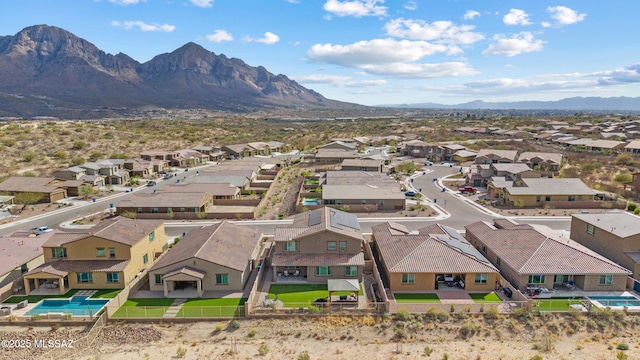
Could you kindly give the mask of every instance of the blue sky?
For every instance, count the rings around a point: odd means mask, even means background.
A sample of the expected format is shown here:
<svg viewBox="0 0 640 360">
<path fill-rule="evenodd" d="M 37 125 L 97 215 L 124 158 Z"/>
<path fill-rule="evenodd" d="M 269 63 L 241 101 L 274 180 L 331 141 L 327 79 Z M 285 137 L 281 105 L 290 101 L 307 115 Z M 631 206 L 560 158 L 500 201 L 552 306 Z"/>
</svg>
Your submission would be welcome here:
<svg viewBox="0 0 640 360">
<path fill-rule="evenodd" d="M 215 53 L 241 59 L 251 66 L 263 66 L 273 73 L 282 74 L 332 99 L 368 105 L 430 102 L 453 104 L 476 100 L 495 101 L 550 100 L 576 96 L 640 96 L 640 50 L 637 25 L 640 1 L 602 0 L 535 1 L 485 0 L 210 0 L 2 0 L 0 7 L 0 35 L 13 35 L 30 25 L 43 24 L 61 27 L 91 42 L 110 54 L 124 53 L 142 63 L 159 54 L 173 51 L 188 42 L 194 42 Z"/>
</svg>

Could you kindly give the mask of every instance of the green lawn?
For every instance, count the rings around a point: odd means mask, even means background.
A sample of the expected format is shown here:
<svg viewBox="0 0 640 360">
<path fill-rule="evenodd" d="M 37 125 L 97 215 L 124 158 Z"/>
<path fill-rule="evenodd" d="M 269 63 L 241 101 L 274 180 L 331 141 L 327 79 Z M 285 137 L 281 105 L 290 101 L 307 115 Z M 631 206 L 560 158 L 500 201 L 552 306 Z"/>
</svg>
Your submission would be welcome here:
<svg viewBox="0 0 640 360">
<path fill-rule="evenodd" d="M 314 185 L 319 184 L 319 180 L 313 179 L 307 179 L 306 182 L 306 184 L 310 185 Z"/>
<path fill-rule="evenodd" d="M 326 284 L 271 284 L 269 291 L 269 298 L 273 300 L 277 295 L 279 300 L 286 304 L 289 303 L 309 303 L 318 298 L 328 297 L 329 293 Z M 333 296 L 350 295 L 350 292 L 334 292 Z M 362 284 L 360 284 L 359 296 L 364 295 Z"/>
<path fill-rule="evenodd" d="M 43 299 L 54 298 L 68 298 L 74 295 L 79 289 L 73 289 L 62 295 L 25 295 L 11 296 L 2 303 L 12 304 L 16 304 L 26 299 L 29 303 L 37 303 Z"/>
<path fill-rule="evenodd" d="M 176 317 L 237 317 L 243 315 L 244 313 L 243 309 L 238 310 L 238 307 L 244 305 L 247 299 L 245 298 L 224 298 L 204 299 L 199 298 L 195 299 L 188 299 L 187 301 L 180 310 Z"/>
<path fill-rule="evenodd" d="M 541 311 L 567 311 L 571 310 L 570 305 L 577 304 L 581 304 L 583 298 L 577 297 L 575 298 L 563 298 L 539 299 L 534 299 L 534 309 L 538 309 Z"/>
<path fill-rule="evenodd" d="M 174 299 L 166 298 L 133 298 L 128 300 L 113 314 L 112 318 L 123 317 L 130 317 L 151 318 L 162 317 L 170 305 L 173 303 Z"/>
<path fill-rule="evenodd" d="M 501 298 L 494 292 L 490 292 L 492 293 L 470 293 L 469 295 L 476 303 L 491 302 L 502 302 Z"/>
<path fill-rule="evenodd" d="M 116 297 L 122 290 L 123 289 L 102 289 L 97 291 L 95 294 L 90 297 L 92 298 L 104 298 L 111 299 Z"/>
<path fill-rule="evenodd" d="M 393 293 L 397 303 L 440 303 L 439 297 L 434 293 Z"/>
</svg>

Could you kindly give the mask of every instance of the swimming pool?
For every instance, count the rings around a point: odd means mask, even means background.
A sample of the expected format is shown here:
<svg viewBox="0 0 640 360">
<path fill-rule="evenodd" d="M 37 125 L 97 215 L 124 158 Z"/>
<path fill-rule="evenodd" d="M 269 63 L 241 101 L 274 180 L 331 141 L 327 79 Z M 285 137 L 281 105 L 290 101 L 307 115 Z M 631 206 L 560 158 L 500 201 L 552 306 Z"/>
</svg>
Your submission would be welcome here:
<svg viewBox="0 0 640 360">
<path fill-rule="evenodd" d="M 593 297 L 588 297 L 591 301 L 599 303 L 603 307 L 622 307 L 626 306 L 629 307 L 640 307 L 640 299 L 633 296 L 595 296 Z"/>
<path fill-rule="evenodd" d="M 318 205 L 320 204 L 320 200 L 316 198 L 304 198 L 303 201 L 303 205 Z"/>
<path fill-rule="evenodd" d="M 27 314 L 28 316 L 37 315 L 43 315 L 49 313 L 57 313 L 70 314 L 74 316 L 90 316 L 95 315 L 98 311 L 102 309 L 109 300 L 94 299 L 90 299 L 86 296 L 74 296 L 69 299 L 45 299 Z"/>
</svg>

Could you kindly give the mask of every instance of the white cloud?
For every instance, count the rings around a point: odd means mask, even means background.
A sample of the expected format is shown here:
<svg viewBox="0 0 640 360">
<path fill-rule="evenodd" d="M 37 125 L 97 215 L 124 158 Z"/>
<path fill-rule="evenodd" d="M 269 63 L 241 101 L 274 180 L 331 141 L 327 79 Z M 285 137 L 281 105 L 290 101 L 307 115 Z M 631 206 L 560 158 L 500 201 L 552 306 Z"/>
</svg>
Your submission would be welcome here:
<svg viewBox="0 0 640 360">
<path fill-rule="evenodd" d="M 416 62 L 424 57 L 440 53 L 451 52 L 451 47 L 439 44 L 434 44 L 423 41 L 417 41 L 386 39 L 375 39 L 370 41 L 362 41 L 347 45 L 317 44 L 311 47 L 307 53 L 309 59 L 313 61 L 360 69 L 366 73 L 390 77 L 405 78 L 423 78 L 470 75 L 478 73 L 467 64 L 460 62 L 453 62 L 438 64 L 422 64 Z"/>
<path fill-rule="evenodd" d="M 468 20 L 470 20 L 476 17 L 480 16 L 480 14 L 478 11 L 472 10 L 467 10 L 463 17 L 463 19 Z"/>
<path fill-rule="evenodd" d="M 297 4 L 301 1 L 297 0 L 284 0 L 286 1 L 293 4 Z"/>
<path fill-rule="evenodd" d="M 276 43 L 280 40 L 279 36 L 275 34 L 270 32 L 266 32 L 262 38 L 255 39 L 254 41 L 257 42 L 266 44 L 270 45 Z"/>
<path fill-rule="evenodd" d="M 195 6 L 205 8 L 209 8 L 213 6 L 213 4 L 214 0 L 190 0 L 191 3 Z"/>
<path fill-rule="evenodd" d="M 550 13 L 552 18 L 560 25 L 568 25 L 576 23 L 584 20 L 587 15 L 583 13 L 579 13 L 574 10 L 564 6 L 557 6 L 553 7 L 550 7 L 546 10 Z"/>
<path fill-rule="evenodd" d="M 308 51 L 307 55 L 312 61 L 328 63 L 349 67 L 360 67 L 372 64 L 384 64 L 400 62 L 412 62 L 437 53 L 443 53 L 447 51 L 449 47 L 443 45 L 433 44 L 422 41 L 415 41 L 387 39 L 376 39 L 368 41 L 361 41 L 347 45 L 317 44 L 311 47 Z"/>
<path fill-rule="evenodd" d="M 233 40 L 233 36 L 231 34 L 224 30 L 215 30 L 213 34 L 209 34 L 205 36 L 205 39 L 212 42 L 216 42 L 218 43 L 226 41 L 231 41 Z"/>
<path fill-rule="evenodd" d="M 112 21 L 111 26 L 121 27 L 127 30 L 137 27 L 142 31 L 146 32 L 150 31 L 171 32 L 177 28 L 173 25 L 165 24 L 147 24 L 141 21 L 128 21 L 122 22 L 116 21 Z"/>
<path fill-rule="evenodd" d="M 406 3 L 405 4 L 403 7 L 408 10 L 413 11 L 417 9 L 418 7 L 417 1 L 411 0 Z"/>
<path fill-rule="evenodd" d="M 140 2 L 144 2 L 147 0 L 107 0 L 111 3 L 124 6 L 136 4 Z"/>
<path fill-rule="evenodd" d="M 360 17 L 367 16 L 385 16 L 387 13 L 387 7 L 378 5 L 378 3 L 384 3 L 384 0 L 359 0 L 349 1 L 327 0 L 323 7 L 324 10 L 330 13 L 341 17 L 346 16 Z"/>
<path fill-rule="evenodd" d="M 321 74 L 306 75 L 308 76 L 295 77 L 294 80 L 299 83 L 312 84 L 329 84 L 338 87 L 367 87 L 384 85 L 388 82 L 382 79 L 376 80 L 355 80 L 350 77 L 346 76 L 331 75 Z"/>
<path fill-rule="evenodd" d="M 471 31 L 476 28 L 471 25 L 466 25 L 458 26 L 450 21 L 437 21 L 430 23 L 421 20 L 401 19 L 390 20 L 385 26 L 387 34 L 395 37 L 406 38 L 414 40 L 435 41 L 441 43 L 462 44 L 467 45 L 484 39 L 484 35 Z"/>
<path fill-rule="evenodd" d="M 482 54 L 486 56 L 489 55 L 505 55 L 510 57 L 524 53 L 527 53 L 535 51 L 541 51 L 545 42 L 541 40 L 536 40 L 531 32 L 520 32 L 519 34 L 515 34 L 509 39 L 499 35 L 493 38 L 498 41 L 488 47 Z"/>
<path fill-rule="evenodd" d="M 541 23 L 542 27 L 547 28 L 552 26 L 552 24 L 548 22 L 544 21 L 542 22 Z"/>
<path fill-rule="evenodd" d="M 507 25 L 530 25 L 531 23 L 528 18 L 529 15 L 523 10 L 515 9 L 511 9 L 510 12 L 503 17 L 503 22 Z"/>
</svg>

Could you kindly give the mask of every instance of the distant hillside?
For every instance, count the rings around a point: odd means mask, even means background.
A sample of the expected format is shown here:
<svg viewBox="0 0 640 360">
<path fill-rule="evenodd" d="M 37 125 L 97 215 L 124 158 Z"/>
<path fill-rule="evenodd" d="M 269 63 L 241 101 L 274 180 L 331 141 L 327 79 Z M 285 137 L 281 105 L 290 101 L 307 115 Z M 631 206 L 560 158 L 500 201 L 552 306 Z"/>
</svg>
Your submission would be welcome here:
<svg viewBox="0 0 640 360">
<path fill-rule="evenodd" d="M 252 67 L 237 59 L 215 54 L 194 43 L 189 43 L 170 53 L 158 55 L 151 60 L 142 64 L 122 53 L 115 55 L 107 54 L 91 43 L 63 29 L 45 25 L 39 25 L 26 28 L 13 36 L 0 37 L 0 116 L 34 116 L 38 115 L 91 117 L 98 112 L 102 115 L 119 109 L 152 106 L 168 108 L 203 108 L 236 111 L 242 111 L 268 107 L 289 108 L 293 107 L 350 108 L 362 106 L 327 99 L 317 92 L 303 87 L 284 75 L 274 75 L 263 67 Z"/>
<path fill-rule="evenodd" d="M 510 102 L 486 102 L 478 100 L 466 103 L 451 105 L 446 105 L 434 103 L 401 104 L 389 105 L 380 105 L 387 107 L 412 108 L 447 109 L 453 109 L 470 110 L 474 109 L 519 110 L 554 110 L 577 111 L 640 111 L 640 98 L 622 97 L 603 98 L 601 97 L 573 97 L 555 101 L 532 101 Z"/>
</svg>

